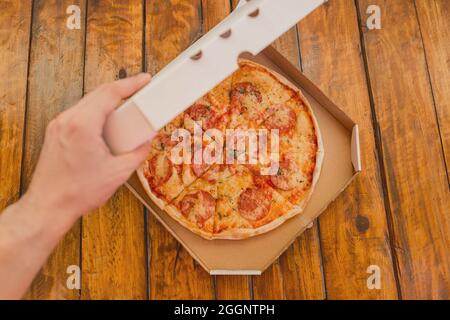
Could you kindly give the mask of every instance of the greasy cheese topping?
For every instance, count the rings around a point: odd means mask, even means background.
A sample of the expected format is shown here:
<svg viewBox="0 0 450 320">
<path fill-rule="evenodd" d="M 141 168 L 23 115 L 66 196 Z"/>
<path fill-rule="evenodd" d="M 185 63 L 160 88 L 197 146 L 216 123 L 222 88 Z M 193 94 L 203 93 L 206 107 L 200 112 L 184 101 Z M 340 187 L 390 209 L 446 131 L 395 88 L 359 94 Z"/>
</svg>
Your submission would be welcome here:
<svg viewBox="0 0 450 320">
<path fill-rule="evenodd" d="M 304 184 L 307 180 L 307 179 L 302 171 L 293 160 L 289 158 L 284 158 L 280 163 L 279 169 L 277 174 L 270 177 L 272 183 L 276 188 L 287 191 L 287 190 L 291 190 L 300 186 Z"/>
<path fill-rule="evenodd" d="M 271 205 L 272 197 L 272 190 L 265 188 L 247 188 L 240 196 L 238 202 L 238 206 L 240 214 L 246 219 L 250 221 L 255 221 L 259 220 L 263 218 L 269 213 Z"/>
<path fill-rule="evenodd" d="M 157 154 L 149 162 L 147 175 L 146 177 L 151 187 L 155 188 L 167 182 L 172 174 L 173 167 L 172 164 L 167 156 L 163 154 Z"/>
<path fill-rule="evenodd" d="M 195 104 L 186 111 L 187 115 L 188 115 L 195 121 L 201 123 L 203 128 L 213 128 L 214 126 L 217 115 L 210 105 L 200 103 L 196 103 L 198 104 Z"/>
<path fill-rule="evenodd" d="M 207 220 L 213 216 L 215 209 L 216 201 L 212 195 L 208 192 L 204 191 L 199 191 L 186 195 L 181 202 L 180 207 L 182 213 L 187 219 L 196 224 L 201 228 Z"/>
<path fill-rule="evenodd" d="M 274 105 L 269 108 L 267 112 L 268 116 L 265 122 L 265 126 L 269 129 L 280 129 L 280 134 L 287 133 L 293 130 L 295 126 L 297 118 L 295 113 L 293 109 L 283 104 L 277 104 L 279 105 Z"/>
<path fill-rule="evenodd" d="M 233 109 L 240 113 L 245 112 L 249 112 L 250 118 L 254 118 L 260 115 L 256 113 L 257 108 L 254 107 L 262 102 L 262 96 L 260 92 L 256 87 L 256 86 L 249 82 L 242 82 L 235 85 L 231 93 L 231 104 Z"/>
</svg>

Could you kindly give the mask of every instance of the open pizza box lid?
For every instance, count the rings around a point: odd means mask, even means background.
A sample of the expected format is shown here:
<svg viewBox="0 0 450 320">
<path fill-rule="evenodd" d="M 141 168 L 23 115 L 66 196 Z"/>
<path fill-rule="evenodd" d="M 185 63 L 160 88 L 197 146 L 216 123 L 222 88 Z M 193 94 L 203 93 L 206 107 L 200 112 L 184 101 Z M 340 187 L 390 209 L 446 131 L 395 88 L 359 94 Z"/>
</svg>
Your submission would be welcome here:
<svg viewBox="0 0 450 320">
<path fill-rule="evenodd" d="M 105 125 L 104 132 L 105 139 L 114 153 L 121 153 L 130 151 L 147 141 L 160 129 L 197 100 L 238 69 L 238 58 L 243 52 L 247 52 L 255 56 L 298 22 L 327 0 L 241 0 L 237 9 L 219 24 L 182 53 L 155 76 L 151 82 L 133 96 L 110 115 Z"/>
<path fill-rule="evenodd" d="M 275 230 L 249 239 L 235 241 L 231 240 L 205 240 L 186 229 L 153 203 L 147 195 L 135 173 L 126 185 L 198 262 L 211 274 L 259 275 L 285 251 L 289 246 L 346 187 L 361 170 L 358 126 L 294 66 L 273 48 L 268 45 L 325 1 L 321 0 L 252 0 L 238 9 L 215 28 L 189 48 L 153 78 L 152 83 L 143 89 L 116 111 L 105 133 L 105 137 L 113 150 L 121 152 L 132 149 L 149 138 L 149 130 L 157 130 L 239 68 L 236 59 L 245 52 L 245 58 L 258 62 L 281 74 L 302 90 L 312 107 L 320 128 L 325 152 L 321 175 L 310 200 L 303 213 L 287 221 Z M 164 106 L 164 108 L 156 108 L 149 105 L 149 100 L 153 106 Z M 177 94 L 173 94 L 175 87 Z"/>
</svg>

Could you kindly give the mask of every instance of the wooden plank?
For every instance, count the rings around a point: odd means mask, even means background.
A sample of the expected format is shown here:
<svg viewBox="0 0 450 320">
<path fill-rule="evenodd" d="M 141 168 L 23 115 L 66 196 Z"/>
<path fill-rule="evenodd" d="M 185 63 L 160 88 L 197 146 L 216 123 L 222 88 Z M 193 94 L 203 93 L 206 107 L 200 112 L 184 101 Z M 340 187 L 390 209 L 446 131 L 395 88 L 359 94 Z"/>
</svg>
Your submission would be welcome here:
<svg viewBox="0 0 450 320">
<path fill-rule="evenodd" d="M 402 298 L 409 299 L 448 299 L 450 295 L 450 235 L 449 222 L 450 195 L 434 106 L 421 35 L 413 1 L 358 0 L 360 14 L 364 21 L 366 8 L 370 5 L 379 5 L 382 15 L 382 30 L 369 30 L 362 28 L 371 87 L 376 118 L 378 122 L 384 173 L 387 186 L 387 196 L 393 233 L 392 237 Z"/>
<path fill-rule="evenodd" d="M 215 288 L 216 298 L 222 300 L 228 300 L 233 299 L 246 300 L 251 298 L 250 278 L 247 276 L 215 276 Z M 230 0 L 218 0 L 214 1 L 206 0 L 202 0 L 203 22 L 203 29 L 205 33 L 207 32 L 231 13 Z"/>
<path fill-rule="evenodd" d="M 430 76 L 435 105 L 443 148 L 446 161 L 447 177 L 450 186 L 450 18 L 450 2 L 445 0 L 421 0 L 415 2 L 419 21 L 421 29 L 421 33 L 424 44 L 428 69 Z"/>
<path fill-rule="evenodd" d="M 46 126 L 58 113 L 74 104 L 81 98 L 83 89 L 84 37 L 85 2 L 69 0 L 38 0 L 34 2 L 28 88 L 28 99 L 26 117 L 26 128 L 22 172 L 22 186 L 27 189 L 43 143 Z M 80 224 L 76 223 L 72 229 L 59 244 L 34 281 L 26 297 L 30 299 L 79 299 L 79 291 L 66 288 L 67 275 L 66 270 L 71 265 L 80 265 Z M 71 5 L 78 5 L 81 10 L 81 22 L 79 30 L 71 30 L 65 26 L 67 19 L 66 8 Z"/>
<path fill-rule="evenodd" d="M 23 152 L 23 147 L 27 84 L 27 78 L 29 59 L 29 50 L 32 10 L 32 1 L 15 1 L 11 0 L 0 2 L 0 74 L 2 74 L 0 81 L 0 170 L 1 174 L 0 195 L 0 213 L 7 207 L 19 199 L 21 192 L 21 167 Z"/>
<path fill-rule="evenodd" d="M 139 202 L 126 188 L 122 187 L 105 206 L 83 218 L 82 231 L 82 299 L 145 299 L 147 295 L 146 266 L 143 207 Z M 137 73 L 142 70 L 143 10 L 142 0 L 130 0 L 122 1 L 106 0 L 104 1 L 88 1 L 87 18 L 87 33 L 85 71 L 85 90 L 89 91 L 95 88 L 99 84 Z"/>
<path fill-rule="evenodd" d="M 247 276 L 216 276 L 215 281 L 216 299 L 221 300 L 248 300 L 252 299 L 252 290 L 251 277 Z"/>
<path fill-rule="evenodd" d="M 214 1 L 206 0 L 202 0 L 203 27 L 204 34 L 206 33 L 228 16 L 231 12 L 231 5 L 229 0 L 218 0 Z"/>
<path fill-rule="evenodd" d="M 363 172 L 351 185 L 319 218 L 320 232 L 327 295 L 327 299 L 388 299 L 397 297 L 395 277 L 390 250 L 388 228 L 383 198 L 381 178 L 378 173 L 378 166 L 372 123 L 370 103 L 363 61 L 361 57 L 357 17 L 354 0 L 341 0 L 328 2 L 299 23 L 299 39 L 303 70 L 307 76 L 319 86 L 322 90 L 357 122 L 361 129 L 361 140 Z M 380 266 L 382 286 L 380 290 L 369 290 L 367 286 L 367 268 L 372 265 Z"/>
<path fill-rule="evenodd" d="M 23 137 L 26 96 L 28 61 L 31 15 L 32 10 L 30 2 L 11 1 L 0 2 L 0 71 L 3 76 L 0 79 L 0 167 L 2 183 L 0 185 L 0 212 L 19 198 L 20 190 L 20 180 Z"/>
<path fill-rule="evenodd" d="M 283 255 L 279 258 L 280 269 L 282 274 L 284 293 L 287 300 L 312 300 L 325 299 L 326 295 L 323 271 L 318 224 L 316 221 L 312 228 L 307 230 L 298 238 L 294 242 Z"/>
<path fill-rule="evenodd" d="M 214 299 L 214 287 L 213 278 L 195 262 L 187 252 L 152 215 L 148 213 L 148 221 L 147 228 L 149 232 L 148 236 L 149 258 L 149 283 L 151 299 Z M 146 5 L 146 68 L 150 73 L 154 74 L 173 59 L 201 35 L 202 30 L 201 23 L 201 0 L 177 0 L 163 1 L 147 0 Z"/>
</svg>

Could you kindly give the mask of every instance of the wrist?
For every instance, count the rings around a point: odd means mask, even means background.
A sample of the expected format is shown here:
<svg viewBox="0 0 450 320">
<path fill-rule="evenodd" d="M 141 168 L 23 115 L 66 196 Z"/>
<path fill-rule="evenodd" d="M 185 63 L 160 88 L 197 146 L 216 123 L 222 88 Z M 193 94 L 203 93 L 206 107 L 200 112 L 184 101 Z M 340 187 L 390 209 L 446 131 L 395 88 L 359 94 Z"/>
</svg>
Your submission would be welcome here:
<svg viewBox="0 0 450 320">
<path fill-rule="evenodd" d="M 37 227 L 48 232 L 50 232 L 58 236 L 65 234 L 71 227 L 77 219 L 74 214 L 68 212 L 64 212 L 64 208 L 56 203 L 51 202 L 41 198 L 31 192 L 27 192 L 23 196 L 16 204 L 19 207 L 21 212 Z"/>
</svg>

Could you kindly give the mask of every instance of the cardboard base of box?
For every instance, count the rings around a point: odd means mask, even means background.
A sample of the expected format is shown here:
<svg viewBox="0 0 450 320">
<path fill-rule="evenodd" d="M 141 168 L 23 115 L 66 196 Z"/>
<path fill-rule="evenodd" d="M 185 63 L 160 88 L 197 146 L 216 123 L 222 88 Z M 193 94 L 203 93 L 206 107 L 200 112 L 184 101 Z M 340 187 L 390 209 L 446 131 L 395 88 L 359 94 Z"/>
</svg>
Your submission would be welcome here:
<svg viewBox="0 0 450 320">
<path fill-rule="evenodd" d="M 321 90 L 310 81 L 278 52 L 273 47 L 269 47 L 256 57 L 245 55 L 245 58 L 250 59 L 267 66 L 283 75 L 300 88 L 312 106 L 320 128 L 323 140 L 325 153 L 321 175 L 314 192 L 304 212 L 286 222 L 276 229 L 265 234 L 248 239 L 236 241 L 226 240 L 216 240 L 208 241 L 194 234 L 183 227 L 155 205 L 146 194 L 136 174 L 131 177 L 127 184 L 128 187 L 183 246 L 211 275 L 259 275 L 283 253 L 290 245 L 325 209 L 349 184 L 361 169 L 358 126 L 341 110 L 326 97 Z"/>
</svg>

